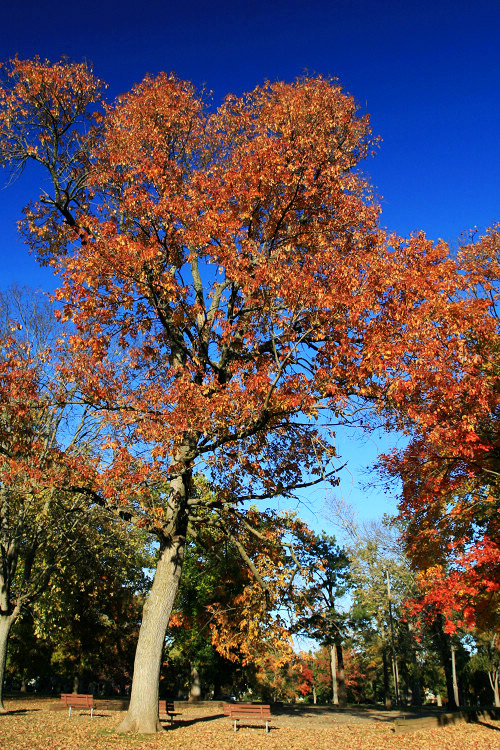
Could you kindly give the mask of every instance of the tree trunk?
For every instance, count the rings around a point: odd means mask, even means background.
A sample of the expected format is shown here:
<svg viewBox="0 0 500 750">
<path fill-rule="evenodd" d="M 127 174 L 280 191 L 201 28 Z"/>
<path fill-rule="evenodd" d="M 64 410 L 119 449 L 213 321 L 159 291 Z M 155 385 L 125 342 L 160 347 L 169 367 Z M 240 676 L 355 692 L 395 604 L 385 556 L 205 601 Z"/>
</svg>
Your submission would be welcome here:
<svg viewBox="0 0 500 750">
<path fill-rule="evenodd" d="M 500 701 L 499 678 L 499 670 L 496 670 L 488 672 L 489 681 L 493 691 L 494 697 L 494 707 L 500 707 Z"/>
<path fill-rule="evenodd" d="M 5 673 L 8 639 L 10 629 L 17 618 L 18 612 L 16 609 L 15 612 L 9 615 L 0 615 L 0 713 L 6 713 L 6 710 L 3 704 L 3 688 Z"/>
<path fill-rule="evenodd" d="M 392 707 L 389 689 L 388 667 L 387 662 L 387 656 L 385 643 L 382 648 L 383 672 L 384 706 L 388 709 Z"/>
<path fill-rule="evenodd" d="M 338 697 L 339 705 L 346 706 L 347 700 L 345 682 L 345 672 L 342 646 L 340 642 L 337 642 L 335 647 L 336 647 L 337 662 L 338 684 Z"/>
<path fill-rule="evenodd" d="M 316 705 L 317 703 L 317 694 L 316 687 L 313 683 L 312 689 L 313 695 L 313 704 Z"/>
<path fill-rule="evenodd" d="M 162 549 L 156 570 L 151 591 L 145 603 L 135 656 L 133 680 L 129 708 L 125 717 L 117 729 L 122 732 L 130 731 L 147 734 L 163 730 L 159 718 L 158 705 L 159 679 L 165 635 L 176 595 L 180 582 L 185 545 L 185 533 L 178 536 Z"/>
<path fill-rule="evenodd" d="M 445 674 L 447 694 L 448 701 L 447 706 L 448 709 L 454 709 L 458 707 L 455 701 L 455 697 L 453 679 L 453 674 L 450 651 L 450 637 L 444 632 L 443 625 L 443 619 L 440 615 L 434 622 L 432 627 L 435 645 L 440 655 Z"/>
<path fill-rule="evenodd" d="M 191 663 L 190 667 L 191 681 L 190 686 L 189 701 L 192 702 L 199 701 L 201 698 L 201 681 L 199 673 L 195 665 Z"/>
<path fill-rule="evenodd" d="M 334 705 L 338 705 L 338 694 L 337 671 L 337 667 L 336 648 L 334 642 L 330 646 L 330 663 L 332 683 L 332 702 Z"/>
<path fill-rule="evenodd" d="M 451 660 L 452 678 L 453 694 L 455 705 L 458 708 L 460 704 L 459 699 L 458 683 L 457 679 L 455 654 L 456 650 L 454 645 L 451 645 Z"/>
</svg>

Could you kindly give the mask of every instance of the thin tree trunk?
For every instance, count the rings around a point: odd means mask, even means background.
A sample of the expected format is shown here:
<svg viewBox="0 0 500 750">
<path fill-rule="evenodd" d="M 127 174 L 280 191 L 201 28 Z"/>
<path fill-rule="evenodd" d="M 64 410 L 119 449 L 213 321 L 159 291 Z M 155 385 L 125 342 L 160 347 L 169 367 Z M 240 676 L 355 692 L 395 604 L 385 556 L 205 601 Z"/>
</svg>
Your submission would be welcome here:
<svg viewBox="0 0 500 750">
<path fill-rule="evenodd" d="M 388 607 L 390 628 L 391 642 L 392 669 L 393 673 L 395 700 L 397 706 L 401 705 L 400 704 L 399 677 L 396 651 L 392 610 L 392 597 L 390 583 L 389 573 L 387 569 L 386 574 L 388 600 Z"/>
<path fill-rule="evenodd" d="M 389 689 L 389 683 L 388 672 L 387 657 L 386 648 L 384 644 L 382 648 L 383 670 L 383 675 L 384 697 L 384 704 L 387 709 L 391 708 L 391 701 Z"/>
<path fill-rule="evenodd" d="M 433 623 L 433 632 L 436 647 L 440 655 L 445 674 L 448 704 L 447 705 L 448 709 L 454 709 L 458 707 L 455 701 L 455 697 L 453 679 L 453 674 L 450 650 L 450 637 L 444 632 L 443 625 L 443 619 L 440 615 Z"/>
<path fill-rule="evenodd" d="M 190 667 L 191 681 L 190 685 L 189 702 L 195 702 L 201 700 L 201 681 L 199 673 L 195 665 L 191 663 Z"/>
<path fill-rule="evenodd" d="M 5 675 L 6 660 L 7 654 L 8 638 L 10 630 L 18 615 L 18 611 L 16 610 L 11 615 L 0 615 L 0 713 L 6 713 L 6 710 L 3 704 L 3 687 Z"/>
<path fill-rule="evenodd" d="M 141 733 L 153 733 L 163 730 L 159 720 L 158 705 L 159 679 L 165 635 L 181 576 L 185 545 L 185 535 L 181 535 L 163 548 L 161 552 L 150 593 L 145 603 L 135 656 L 133 680 L 129 708 L 125 717 L 118 727 L 118 731 L 124 732 L 131 731 Z"/>
<path fill-rule="evenodd" d="M 336 648 L 337 662 L 338 684 L 338 695 L 339 705 L 346 706 L 347 700 L 345 682 L 345 672 L 343 654 L 342 644 L 338 641 L 335 646 Z"/>
<path fill-rule="evenodd" d="M 500 701 L 499 678 L 499 670 L 495 670 L 493 671 L 489 671 L 488 675 L 491 687 L 493 691 L 494 697 L 494 707 L 500 707 Z"/>
<path fill-rule="evenodd" d="M 330 663 L 332 683 L 332 701 L 334 705 L 338 705 L 338 694 L 337 671 L 337 667 L 336 648 L 334 642 L 330 646 Z"/>
<path fill-rule="evenodd" d="M 451 645 L 451 661 L 452 675 L 453 693 L 455 705 L 458 708 L 460 704 L 456 669 L 456 663 L 455 654 L 456 650 L 454 645 Z"/>
<path fill-rule="evenodd" d="M 313 683 L 312 689 L 313 693 L 313 704 L 316 705 L 317 703 L 317 694 L 316 687 Z"/>
</svg>

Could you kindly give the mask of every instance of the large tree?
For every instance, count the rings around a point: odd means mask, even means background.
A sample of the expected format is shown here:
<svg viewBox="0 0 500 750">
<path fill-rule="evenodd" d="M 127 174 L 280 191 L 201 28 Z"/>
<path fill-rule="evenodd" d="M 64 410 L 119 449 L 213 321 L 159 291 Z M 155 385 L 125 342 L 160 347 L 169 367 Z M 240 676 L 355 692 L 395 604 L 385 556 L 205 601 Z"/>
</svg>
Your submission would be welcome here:
<svg viewBox="0 0 500 750">
<path fill-rule="evenodd" d="M 449 285 L 442 251 L 419 238 L 388 244 L 378 225 L 379 206 L 359 165 L 373 147 L 368 119 L 335 81 L 321 77 L 264 85 L 244 96 L 230 96 L 213 111 L 191 85 L 168 74 L 149 77 L 110 105 L 102 106 L 98 82 L 85 64 L 14 60 L 4 66 L 0 98 L 0 161 L 16 170 L 33 161 L 45 170 L 52 188 L 26 211 L 25 234 L 37 256 L 61 277 L 62 316 L 73 323 L 70 368 L 89 399 L 104 414 L 111 434 L 99 473 L 87 491 L 158 536 L 161 551 L 152 589 L 144 610 L 136 657 L 130 707 L 121 729 L 151 732 L 158 730 L 158 679 L 164 636 L 179 583 L 188 528 L 206 522 L 208 511 L 242 525 L 246 500 L 291 495 L 300 488 L 335 477 L 334 425 L 354 419 L 356 399 L 381 399 L 394 372 L 407 372 L 406 346 L 413 346 L 416 334 L 433 336 L 433 323 L 426 317 L 434 303 L 421 304 L 435 290 L 437 298 Z M 192 490 L 194 468 L 202 466 L 217 492 L 215 504 Z M 166 476 L 169 482 L 163 494 L 156 489 Z"/>
</svg>

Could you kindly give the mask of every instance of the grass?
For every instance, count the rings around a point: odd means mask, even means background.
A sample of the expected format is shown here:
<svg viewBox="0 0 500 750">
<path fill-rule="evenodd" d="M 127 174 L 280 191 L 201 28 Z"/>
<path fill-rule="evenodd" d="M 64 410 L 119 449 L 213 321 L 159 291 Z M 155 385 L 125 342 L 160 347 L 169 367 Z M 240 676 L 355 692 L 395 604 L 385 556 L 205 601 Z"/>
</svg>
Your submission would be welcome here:
<svg viewBox="0 0 500 750">
<path fill-rule="evenodd" d="M 389 722 L 368 722 L 360 724 L 338 724 L 321 722 L 314 718 L 296 717 L 291 722 L 279 716 L 270 735 L 261 727 L 243 727 L 235 734 L 228 719 L 217 715 L 216 709 L 209 710 L 201 708 L 185 711 L 172 729 L 165 723 L 166 731 L 155 736 L 119 735 L 114 730 L 123 714 L 99 709 L 91 721 L 89 714 L 74 710 L 70 719 L 66 711 L 59 709 L 57 700 L 32 698 L 28 700 L 7 699 L 6 706 L 9 713 L 0 716 L 0 749 L 8 750 L 169 750 L 267 750 L 500 750 L 500 723 L 482 724 L 464 724 L 416 732 L 406 735 L 395 735 Z"/>
</svg>

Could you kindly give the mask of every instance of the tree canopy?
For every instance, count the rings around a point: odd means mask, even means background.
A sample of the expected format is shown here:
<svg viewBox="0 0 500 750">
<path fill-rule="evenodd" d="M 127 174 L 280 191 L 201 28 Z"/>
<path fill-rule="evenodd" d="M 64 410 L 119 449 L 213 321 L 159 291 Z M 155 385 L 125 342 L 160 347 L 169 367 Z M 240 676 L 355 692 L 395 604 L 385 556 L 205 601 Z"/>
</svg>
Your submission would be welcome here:
<svg viewBox="0 0 500 750">
<path fill-rule="evenodd" d="M 37 257 L 59 276 L 60 317 L 71 325 L 60 375 L 71 377 L 103 421 L 100 459 L 93 473 L 85 475 L 76 488 L 117 514 L 156 535 L 160 545 L 159 561 L 139 634 L 130 709 L 122 729 L 157 730 L 158 680 L 164 636 L 180 579 L 184 550 L 189 531 L 215 520 L 219 528 L 241 527 L 258 537 L 261 532 L 244 517 L 248 501 L 290 496 L 306 486 L 336 479 L 335 426 L 358 421 L 364 406 L 385 416 L 387 424 L 424 425 L 431 405 L 442 415 L 442 394 L 456 399 L 478 352 L 468 333 L 479 323 L 488 328 L 487 301 L 466 296 L 467 284 L 442 242 L 434 244 L 420 234 L 403 241 L 379 227 L 380 206 L 359 164 L 376 146 L 367 118 L 333 78 L 305 77 L 292 83 L 268 83 L 241 97 L 229 95 L 216 110 L 191 84 L 164 73 L 146 79 L 112 103 L 102 101 L 102 85 L 86 64 L 15 59 L 3 65 L 0 92 L 0 162 L 15 171 L 34 163 L 52 187 L 25 210 L 24 235 Z M 194 470 L 203 469 L 215 495 L 198 492 L 192 480 Z"/>
</svg>

